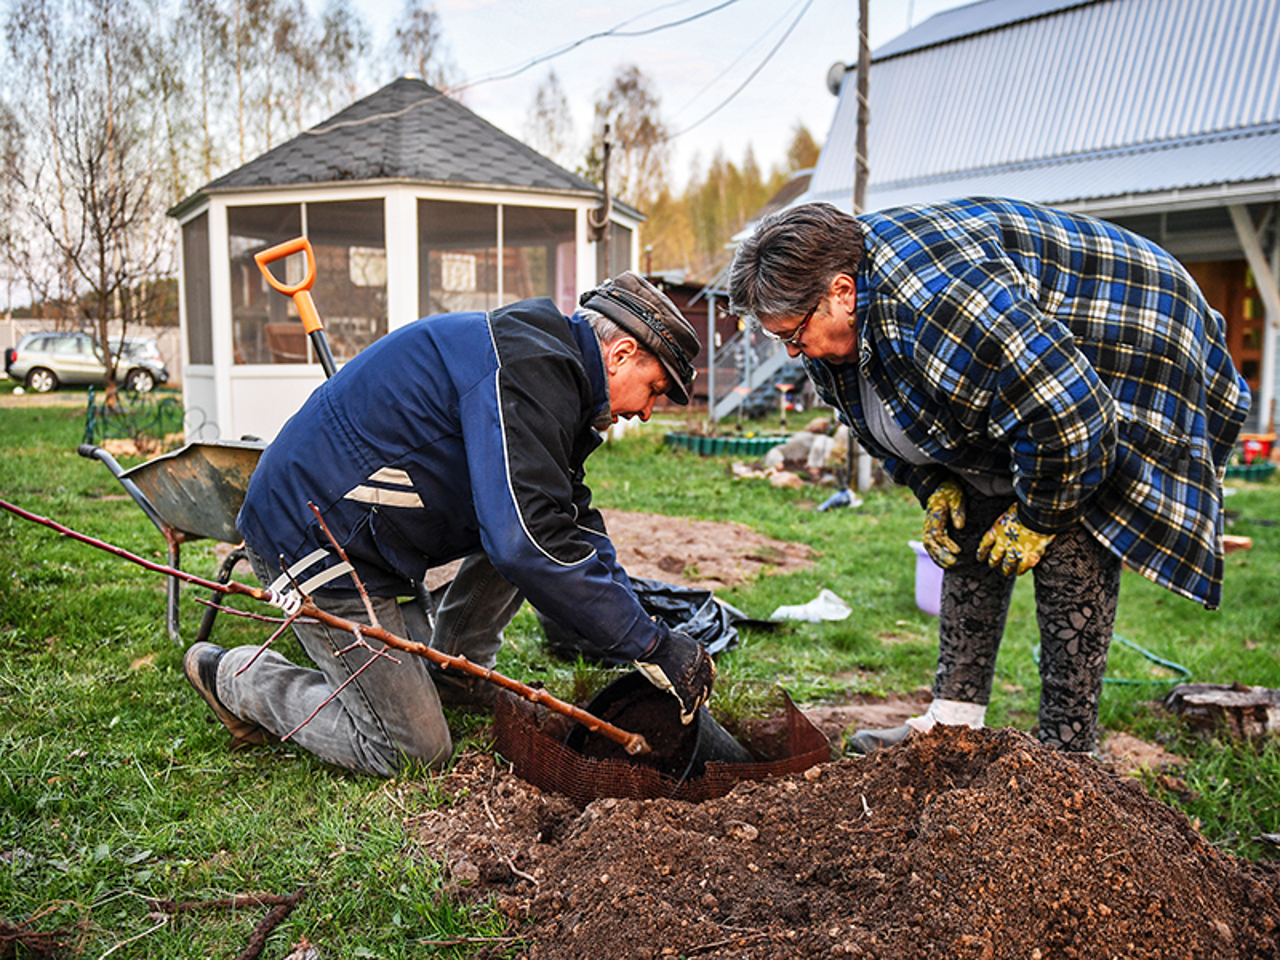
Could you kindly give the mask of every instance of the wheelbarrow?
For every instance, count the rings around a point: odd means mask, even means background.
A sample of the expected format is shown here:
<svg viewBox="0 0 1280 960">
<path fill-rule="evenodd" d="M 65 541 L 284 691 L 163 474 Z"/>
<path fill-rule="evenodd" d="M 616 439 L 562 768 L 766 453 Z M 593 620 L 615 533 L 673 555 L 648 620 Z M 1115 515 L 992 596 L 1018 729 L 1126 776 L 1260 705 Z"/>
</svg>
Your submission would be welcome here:
<svg viewBox="0 0 1280 960">
<path fill-rule="evenodd" d="M 168 550 L 168 566 L 180 570 L 180 544 L 205 538 L 240 545 L 236 522 L 252 473 L 266 445 L 265 441 L 237 441 L 196 442 L 125 471 L 108 451 L 91 443 L 78 446 L 79 455 L 102 461 L 165 539 Z M 180 644 L 178 603 L 181 581 L 170 575 L 167 589 L 166 624 L 170 639 Z M 232 551 L 218 568 L 217 581 L 226 584 L 236 564 L 247 556 L 242 545 Z M 205 612 L 195 641 L 207 640 L 217 614 L 217 606 L 210 606 Z M 220 594 L 214 592 L 210 598 L 216 600 Z"/>
<path fill-rule="evenodd" d="M 227 583 L 236 564 L 247 556 L 236 528 L 236 519 L 246 494 L 250 478 L 266 445 L 262 440 L 196 442 L 125 471 L 108 451 L 92 444 L 81 444 L 77 451 L 86 458 L 102 461 L 165 538 L 170 568 L 180 569 L 180 544 L 200 539 L 211 539 L 238 545 L 225 559 L 217 574 L 218 583 Z M 316 258 L 308 238 L 299 237 L 255 254 L 255 259 L 265 279 L 274 289 L 293 298 L 327 378 L 334 376 L 335 365 L 321 322 L 309 292 L 316 278 Z M 268 265 L 298 253 L 306 254 L 305 278 L 297 284 L 285 285 L 272 274 Z M 181 581 L 170 575 L 166 603 L 166 622 L 169 638 L 180 644 L 178 603 Z M 195 641 L 207 640 L 217 614 L 217 606 L 210 606 L 205 613 Z"/>
</svg>

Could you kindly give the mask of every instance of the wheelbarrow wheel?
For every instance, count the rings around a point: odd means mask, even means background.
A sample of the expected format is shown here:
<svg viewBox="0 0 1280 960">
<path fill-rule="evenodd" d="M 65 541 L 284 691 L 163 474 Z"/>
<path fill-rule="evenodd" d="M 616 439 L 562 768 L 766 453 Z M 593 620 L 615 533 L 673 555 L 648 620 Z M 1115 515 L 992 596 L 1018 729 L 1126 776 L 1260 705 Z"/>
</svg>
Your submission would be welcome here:
<svg viewBox="0 0 1280 960">
<path fill-rule="evenodd" d="M 207 641 L 211 633 L 219 610 L 217 605 L 220 601 L 222 595 L 217 591 L 211 591 L 210 600 L 213 605 L 208 606 L 204 612 L 199 629 L 194 642 L 198 643 Z M 242 560 L 247 560 L 247 553 L 245 548 L 242 544 L 230 553 L 219 568 L 216 579 L 218 583 L 224 584 L 228 582 L 235 567 Z"/>
</svg>

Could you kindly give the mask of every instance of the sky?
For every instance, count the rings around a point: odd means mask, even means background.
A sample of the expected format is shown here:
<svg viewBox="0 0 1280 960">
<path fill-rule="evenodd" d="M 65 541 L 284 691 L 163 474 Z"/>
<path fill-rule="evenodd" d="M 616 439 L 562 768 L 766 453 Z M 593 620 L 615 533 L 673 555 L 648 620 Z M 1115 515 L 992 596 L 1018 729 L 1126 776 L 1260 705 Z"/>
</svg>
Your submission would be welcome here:
<svg viewBox="0 0 1280 960">
<path fill-rule="evenodd" d="M 764 175 L 783 163 L 797 123 L 803 123 L 819 143 L 825 139 L 837 101 L 827 90 L 826 77 L 833 63 L 856 63 L 858 45 L 857 0 L 645 0 L 623 3 L 604 0 L 435 0 L 449 56 L 463 80 L 477 83 L 466 90 L 462 101 L 473 111 L 513 136 L 522 137 L 537 88 L 553 67 L 568 98 L 581 157 L 591 128 L 593 106 L 620 65 L 635 64 L 650 79 L 661 103 L 661 116 L 673 133 L 670 170 L 676 189 L 684 185 L 695 162 L 704 170 L 718 148 L 730 161 L 740 164 L 749 145 Z M 937 12 L 959 6 L 968 0 L 870 0 L 869 40 L 872 50 Z M 381 50 L 401 9 L 401 0 L 354 0 L 374 32 L 375 47 Z M 637 36 L 621 36 L 684 20 L 689 22 Z M 613 35 L 588 39 L 608 30 Z"/>
</svg>

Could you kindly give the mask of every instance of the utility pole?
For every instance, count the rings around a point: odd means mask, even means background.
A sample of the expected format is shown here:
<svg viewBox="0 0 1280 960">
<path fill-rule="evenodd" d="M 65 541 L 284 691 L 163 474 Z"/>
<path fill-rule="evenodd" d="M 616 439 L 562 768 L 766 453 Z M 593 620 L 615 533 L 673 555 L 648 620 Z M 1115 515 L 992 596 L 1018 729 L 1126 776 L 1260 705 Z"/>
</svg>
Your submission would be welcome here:
<svg viewBox="0 0 1280 960">
<path fill-rule="evenodd" d="M 707 373 L 708 415 L 714 434 L 718 428 L 718 423 L 715 411 L 716 405 L 716 381 L 717 345 L 716 298 L 714 291 L 709 289 L 707 297 L 707 328 L 708 362 Z"/>
<path fill-rule="evenodd" d="M 602 203 L 598 209 L 586 212 L 590 238 L 601 244 L 601 258 L 603 262 L 603 275 L 596 278 L 597 283 L 613 276 L 611 253 L 611 220 L 612 200 L 609 190 L 609 173 L 611 146 L 610 137 L 610 125 L 604 124 L 602 136 Z"/>
<path fill-rule="evenodd" d="M 609 175 L 611 144 L 609 137 L 610 131 L 609 125 L 605 124 L 603 135 L 603 151 L 602 188 L 604 195 L 602 238 L 603 257 L 605 266 L 605 278 L 597 278 L 597 282 L 613 276 L 613 266 L 611 245 L 612 233 L 610 218 L 611 206 L 611 195 L 609 191 Z"/>
<path fill-rule="evenodd" d="M 870 61 L 869 38 L 869 0 L 859 0 L 859 42 L 856 85 L 858 106 L 856 129 L 856 147 L 853 208 L 855 216 L 865 212 L 865 198 L 867 182 L 869 175 L 867 131 L 870 120 L 869 100 L 868 96 Z M 849 487 L 861 492 L 866 491 L 871 485 L 871 457 L 856 443 L 851 430 L 849 438 L 848 478 L 846 482 Z M 856 469 L 856 487 L 853 479 Z"/>
<path fill-rule="evenodd" d="M 856 149 L 853 206 L 853 213 L 857 215 L 865 212 L 865 194 L 869 171 L 867 156 L 867 130 L 870 119 L 868 88 L 870 57 L 868 37 L 869 21 L 869 0 L 859 0 L 859 45 L 856 86 L 858 107 L 856 125 Z"/>
</svg>

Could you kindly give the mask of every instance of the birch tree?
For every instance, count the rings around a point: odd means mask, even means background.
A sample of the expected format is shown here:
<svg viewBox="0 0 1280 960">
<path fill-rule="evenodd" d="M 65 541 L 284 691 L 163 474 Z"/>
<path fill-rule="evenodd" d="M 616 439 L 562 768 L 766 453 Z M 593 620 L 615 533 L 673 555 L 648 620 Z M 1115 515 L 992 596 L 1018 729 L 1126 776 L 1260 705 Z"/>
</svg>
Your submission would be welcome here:
<svg viewBox="0 0 1280 960">
<path fill-rule="evenodd" d="M 566 93 L 554 69 L 551 69 L 537 88 L 523 130 L 525 142 L 543 155 L 566 167 L 572 162 L 574 134 L 574 124 Z"/>
<path fill-rule="evenodd" d="M 604 130 L 608 129 L 611 142 L 609 180 L 610 192 L 632 205 L 641 208 L 658 194 L 667 181 L 668 147 L 668 131 L 660 116 L 660 100 L 647 76 L 635 65 L 619 67 L 605 93 L 595 103 L 593 146 L 587 157 L 587 176 L 595 182 L 602 183 Z"/>
<path fill-rule="evenodd" d="M 446 92 L 456 84 L 456 71 L 444 40 L 441 19 L 434 7 L 425 5 L 421 0 L 406 0 L 392 36 L 392 60 L 401 74 L 407 73 L 415 75 L 438 89 Z"/>
<path fill-rule="evenodd" d="M 370 58 L 372 47 L 369 28 L 349 0 L 329 0 L 321 15 L 319 48 L 318 52 L 320 72 L 324 82 L 320 84 L 328 117 L 358 99 L 365 86 L 365 64 Z"/>
<path fill-rule="evenodd" d="M 224 162 L 229 131 L 226 127 L 227 90 L 231 86 L 232 70 L 228 52 L 231 36 L 230 20 L 218 0 L 181 0 L 174 31 L 175 49 L 184 53 L 178 60 L 184 72 L 184 105 L 191 128 L 189 165 L 194 168 L 187 172 L 203 183 L 212 180 Z"/>
</svg>

